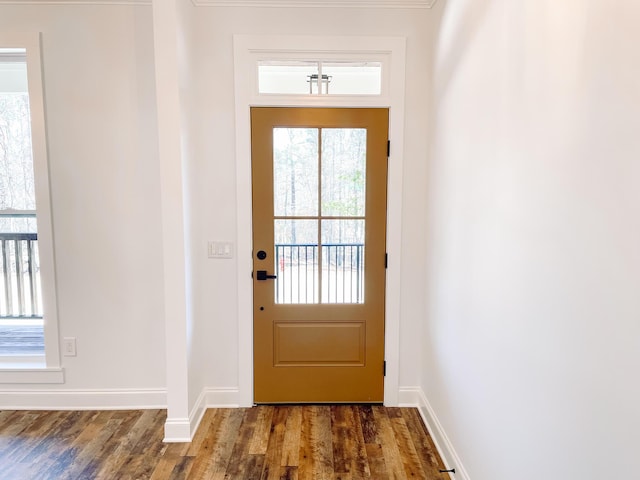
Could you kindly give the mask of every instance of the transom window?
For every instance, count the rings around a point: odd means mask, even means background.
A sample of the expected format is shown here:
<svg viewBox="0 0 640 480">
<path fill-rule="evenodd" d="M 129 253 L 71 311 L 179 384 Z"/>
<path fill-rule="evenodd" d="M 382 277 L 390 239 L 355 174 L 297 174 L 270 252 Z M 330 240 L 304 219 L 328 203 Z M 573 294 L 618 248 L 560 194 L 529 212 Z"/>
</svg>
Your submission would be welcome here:
<svg viewBox="0 0 640 480">
<path fill-rule="evenodd" d="M 382 91 L 382 63 L 374 61 L 333 61 L 261 60 L 258 63 L 258 90 L 260 94 L 333 95 L 380 95 Z"/>
</svg>

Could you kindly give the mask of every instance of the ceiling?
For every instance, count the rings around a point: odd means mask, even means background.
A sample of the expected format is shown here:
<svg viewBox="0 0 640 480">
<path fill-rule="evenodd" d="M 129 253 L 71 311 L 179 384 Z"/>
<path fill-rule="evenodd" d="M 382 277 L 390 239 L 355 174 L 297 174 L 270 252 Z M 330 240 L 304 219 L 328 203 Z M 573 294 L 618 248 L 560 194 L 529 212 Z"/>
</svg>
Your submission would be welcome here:
<svg viewBox="0 0 640 480">
<path fill-rule="evenodd" d="M 191 0 L 195 6 L 246 7 L 287 7 L 306 8 L 341 7 L 364 8 L 431 8 L 438 0 Z M 60 5 L 87 4 L 102 5 L 151 5 L 152 0 L 0 0 L 0 5 L 35 5 L 39 4 Z"/>
</svg>

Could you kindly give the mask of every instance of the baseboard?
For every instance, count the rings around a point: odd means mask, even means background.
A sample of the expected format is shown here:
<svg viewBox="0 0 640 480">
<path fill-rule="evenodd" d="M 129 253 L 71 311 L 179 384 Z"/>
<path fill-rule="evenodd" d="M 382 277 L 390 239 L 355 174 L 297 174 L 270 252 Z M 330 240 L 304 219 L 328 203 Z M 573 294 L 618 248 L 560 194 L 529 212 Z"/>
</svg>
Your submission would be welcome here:
<svg viewBox="0 0 640 480">
<path fill-rule="evenodd" d="M 203 389 L 197 399 L 189 415 L 189 428 L 190 428 L 188 441 L 192 440 L 198 428 L 203 417 L 207 407 L 206 400 L 206 389 Z M 166 438 L 165 441 L 169 441 Z"/>
<path fill-rule="evenodd" d="M 167 419 L 165 423 L 165 435 L 164 442 L 170 443 L 181 442 L 191 442 L 205 413 L 208 408 L 238 408 L 239 404 L 238 400 L 239 396 L 239 392 L 238 388 L 213 388 L 209 387 L 202 390 L 189 414 L 189 418 L 177 418 Z"/>
<path fill-rule="evenodd" d="M 420 387 L 401 387 L 399 390 L 399 406 L 404 407 L 416 407 L 418 410 L 427 428 L 442 459 L 447 468 L 455 468 L 455 474 L 449 474 L 451 479 L 462 480 L 471 480 L 464 467 L 460 458 L 438 419 L 426 396 Z"/>
<path fill-rule="evenodd" d="M 237 408 L 240 406 L 239 397 L 239 389 L 234 387 L 235 388 L 206 388 L 204 392 L 206 396 L 206 408 Z"/>
<path fill-rule="evenodd" d="M 169 443 L 176 443 L 191 442 L 194 431 L 191 426 L 191 422 L 189 418 L 167 418 L 164 425 L 164 437 L 163 441 Z"/>
<path fill-rule="evenodd" d="M 420 395 L 421 389 L 418 387 L 400 387 L 398 395 L 398 407 L 414 407 L 419 408 L 421 400 Z"/>
<path fill-rule="evenodd" d="M 166 389 L 161 389 L 103 389 L 99 390 L 49 389 L 30 390 L 28 389 L 0 390 L 0 409 L 9 410 L 122 410 L 145 409 L 166 409 L 167 395 Z"/>
<path fill-rule="evenodd" d="M 122 410 L 167 409 L 167 392 L 165 388 L 160 389 L 96 389 L 92 390 L 66 389 L 26 389 L 0 390 L 0 410 Z M 187 442 L 191 441 L 202 419 L 207 408 L 239 408 L 239 388 L 204 388 L 192 408 L 188 418 L 168 418 L 165 423 L 165 442 Z"/>
</svg>

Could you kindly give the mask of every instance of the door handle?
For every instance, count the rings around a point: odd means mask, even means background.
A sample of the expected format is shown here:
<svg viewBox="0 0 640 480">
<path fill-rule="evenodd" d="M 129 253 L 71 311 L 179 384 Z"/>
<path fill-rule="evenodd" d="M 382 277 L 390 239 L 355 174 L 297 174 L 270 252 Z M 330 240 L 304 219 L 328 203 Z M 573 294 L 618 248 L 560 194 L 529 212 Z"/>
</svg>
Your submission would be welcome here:
<svg viewBox="0 0 640 480">
<path fill-rule="evenodd" d="M 262 281 L 270 279 L 275 279 L 278 277 L 275 275 L 268 275 L 266 270 L 259 270 L 255 273 L 257 273 L 257 277 L 256 277 L 258 281 Z"/>
</svg>

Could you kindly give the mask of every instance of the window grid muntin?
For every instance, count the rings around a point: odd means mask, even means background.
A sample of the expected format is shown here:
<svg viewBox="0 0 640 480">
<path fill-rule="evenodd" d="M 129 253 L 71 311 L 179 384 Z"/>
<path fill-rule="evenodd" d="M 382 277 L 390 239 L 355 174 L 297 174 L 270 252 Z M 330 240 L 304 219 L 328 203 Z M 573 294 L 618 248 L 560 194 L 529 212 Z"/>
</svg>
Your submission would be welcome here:
<svg viewBox="0 0 640 480">
<path fill-rule="evenodd" d="M 323 215 L 322 209 L 323 197 L 322 175 L 323 159 L 323 130 L 364 130 L 365 140 L 364 184 L 366 185 L 366 129 L 357 129 L 317 128 L 318 136 L 317 147 L 317 191 L 316 198 L 318 215 L 274 215 L 274 269 L 277 273 L 274 294 L 276 304 L 353 304 L 364 303 L 365 235 L 365 222 L 364 207 L 361 215 Z M 357 221 L 362 223 L 360 243 L 342 242 L 335 244 L 323 241 L 323 222 L 332 222 L 335 221 Z M 278 225 L 287 220 L 292 221 L 316 221 L 317 239 L 315 245 L 305 242 L 300 244 L 288 243 L 281 243 L 283 238 Z M 305 264 L 304 295 L 300 294 L 300 263 L 293 263 L 292 250 L 288 258 L 291 271 L 287 271 L 287 249 L 304 248 L 305 259 L 309 258 L 309 248 L 315 248 L 311 255 L 311 279 L 309 279 L 309 265 Z M 337 266 L 339 250 L 341 250 L 342 282 L 342 302 L 338 302 L 340 290 L 337 285 L 340 280 Z M 347 256 L 352 265 L 356 261 L 356 274 L 346 275 L 345 269 Z M 334 296 L 331 297 L 331 259 L 336 258 L 336 265 L 333 271 L 334 283 Z M 296 276 L 298 280 L 298 291 L 293 290 L 293 280 Z M 293 302 L 294 297 L 299 300 L 304 296 L 305 302 Z M 349 301 L 345 301 L 347 289 L 350 293 Z M 274 195 L 274 212 L 278 202 Z M 275 158 L 277 146 L 274 142 L 273 149 Z M 276 138 L 275 131 L 284 127 L 274 127 L 274 138 Z M 296 251 L 295 257 L 300 259 L 300 251 Z M 346 286 L 347 275 L 349 278 L 349 289 Z M 302 127 L 286 127 L 294 130 Z M 328 272 L 323 274 L 325 264 Z M 292 274 L 295 266 L 297 275 Z M 287 287 L 290 293 L 287 298 Z"/>
</svg>

